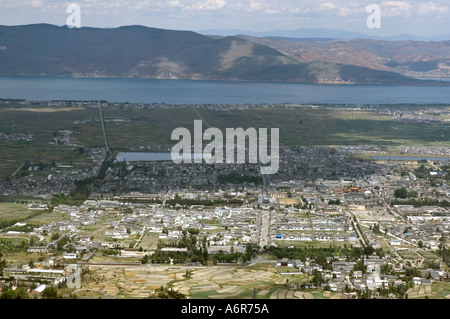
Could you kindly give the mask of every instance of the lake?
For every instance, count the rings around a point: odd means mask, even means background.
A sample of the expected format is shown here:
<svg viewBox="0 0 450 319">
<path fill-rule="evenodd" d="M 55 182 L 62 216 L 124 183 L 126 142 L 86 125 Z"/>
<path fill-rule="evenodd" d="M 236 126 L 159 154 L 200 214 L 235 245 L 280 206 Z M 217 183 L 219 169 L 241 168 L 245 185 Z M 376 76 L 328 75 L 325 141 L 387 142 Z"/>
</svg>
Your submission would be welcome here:
<svg viewBox="0 0 450 319">
<path fill-rule="evenodd" d="M 168 80 L 124 78 L 77 78 L 2 76 L 0 80 L 0 98 L 39 100 L 106 100 L 112 102 L 156 103 L 183 104 L 249 104 L 264 103 L 331 104 L 398 104 L 402 103 L 421 104 L 450 104 L 450 87 L 388 86 L 364 85 L 324 85 L 289 83 L 248 82 L 206 81 L 194 80 Z"/>
<path fill-rule="evenodd" d="M 143 161 L 141 162 L 150 161 L 170 161 L 172 160 L 171 156 L 171 152 L 119 152 L 115 159 L 119 162 L 127 161 L 125 162 L 132 162 Z M 191 153 L 191 159 L 210 158 L 210 156 L 199 153 Z"/>
</svg>

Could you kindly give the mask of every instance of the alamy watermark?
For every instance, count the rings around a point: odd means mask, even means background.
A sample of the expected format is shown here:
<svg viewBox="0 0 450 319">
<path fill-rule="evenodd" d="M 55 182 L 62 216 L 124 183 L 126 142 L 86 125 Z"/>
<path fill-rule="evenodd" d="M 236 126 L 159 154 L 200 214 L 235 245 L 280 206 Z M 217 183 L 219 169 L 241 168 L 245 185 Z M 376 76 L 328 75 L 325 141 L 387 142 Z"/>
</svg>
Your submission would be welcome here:
<svg viewBox="0 0 450 319">
<path fill-rule="evenodd" d="M 76 264 L 74 270 L 73 268 L 73 273 L 67 277 L 66 283 L 69 289 L 70 288 L 77 288 L 77 289 L 81 288 L 81 271 L 79 266 L 77 265 Z"/>
<path fill-rule="evenodd" d="M 66 13 L 71 13 L 67 18 L 66 23 L 69 28 L 81 28 L 81 9 L 79 5 L 77 4 L 70 4 L 66 9 Z"/>
<path fill-rule="evenodd" d="M 377 28 L 381 28 L 381 9 L 379 5 L 375 4 L 371 4 L 366 7 L 366 11 L 372 14 L 367 18 L 367 19 L 366 23 L 368 28 L 372 29 Z"/>
<path fill-rule="evenodd" d="M 270 155 L 268 152 L 268 128 L 259 128 L 258 132 L 255 128 L 249 128 L 245 130 L 242 128 L 226 128 L 225 143 L 225 157 L 224 154 L 224 135 L 220 129 L 216 128 L 208 128 L 203 133 L 203 125 L 202 120 L 194 120 L 194 131 L 192 136 L 190 131 L 186 128 L 178 128 L 174 129 L 171 135 L 171 139 L 180 141 L 172 148 L 171 157 L 172 161 L 176 163 L 225 163 L 232 164 L 236 163 L 240 164 L 247 163 L 260 164 L 261 174 L 274 174 L 278 172 L 279 166 L 279 128 L 271 128 L 270 133 Z M 206 145 L 203 149 L 203 141 L 212 141 Z"/>
</svg>

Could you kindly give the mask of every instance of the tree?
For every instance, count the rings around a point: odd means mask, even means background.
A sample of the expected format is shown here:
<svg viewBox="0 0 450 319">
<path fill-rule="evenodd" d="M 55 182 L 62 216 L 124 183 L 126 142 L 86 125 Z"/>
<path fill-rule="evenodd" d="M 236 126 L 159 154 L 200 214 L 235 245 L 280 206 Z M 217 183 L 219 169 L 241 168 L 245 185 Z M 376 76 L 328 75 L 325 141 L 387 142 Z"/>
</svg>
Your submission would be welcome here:
<svg viewBox="0 0 450 319">
<path fill-rule="evenodd" d="M 362 271 L 362 272 L 364 275 L 367 271 L 367 265 L 365 265 L 363 260 L 361 259 L 362 260 L 358 260 L 355 264 L 353 268 L 354 271 Z"/>
<path fill-rule="evenodd" d="M 17 298 L 15 299 L 29 299 L 29 296 L 25 288 L 24 287 L 20 287 L 16 290 Z"/>
<path fill-rule="evenodd" d="M 29 299 L 29 296 L 25 288 L 21 287 L 16 290 L 14 290 L 7 288 L 4 290 L 3 291 L 0 296 L 0 299 Z"/>
<path fill-rule="evenodd" d="M 58 295 L 57 288 L 53 286 L 47 286 L 42 293 L 42 298 L 45 299 L 57 299 L 58 297 Z"/>
<path fill-rule="evenodd" d="M 250 243 L 249 242 L 246 246 L 246 252 L 245 257 L 246 255 L 246 260 L 251 260 L 251 259 L 253 255 L 253 251 Z"/>
<path fill-rule="evenodd" d="M 3 271 L 5 267 L 6 269 L 6 261 L 3 257 L 3 255 L 0 251 L 0 276 L 3 276 Z"/>
<path fill-rule="evenodd" d="M 150 295 L 148 299 L 184 299 L 187 297 L 182 293 L 181 292 L 174 290 L 172 287 L 170 288 L 162 286 L 160 288 L 155 291 L 155 293 Z"/>
<path fill-rule="evenodd" d="M 397 198 L 407 198 L 408 194 L 408 190 L 407 192 L 406 188 L 402 187 L 403 188 L 396 189 L 394 192 L 394 196 Z"/>
<path fill-rule="evenodd" d="M 38 238 L 35 236 L 30 236 L 29 245 L 31 247 L 35 246 L 38 241 Z"/>
<path fill-rule="evenodd" d="M 381 233 L 380 229 L 379 224 L 375 224 L 372 229 L 373 233 L 376 234 L 381 234 Z"/>
<path fill-rule="evenodd" d="M 407 195 L 408 198 L 416 198 L 418 197 L 418 193 L 415 191 L 410 191 L 412 192 L 408 192 Z"/>
<path fill-rule="evenodd" d="M 185 274 L 182 276 L 185 277 L 187 279 L 193 278 L 192 277 L 192 270 L 188 269 L 187 269 Z"/>
<path fill-rule="evenodd" d="M 363 251 L 365 255 L 372 255 L 375 251 L 375 249 L 371 246 L 370 245 L 365 247 L 364 247 Z"/>
</svg>

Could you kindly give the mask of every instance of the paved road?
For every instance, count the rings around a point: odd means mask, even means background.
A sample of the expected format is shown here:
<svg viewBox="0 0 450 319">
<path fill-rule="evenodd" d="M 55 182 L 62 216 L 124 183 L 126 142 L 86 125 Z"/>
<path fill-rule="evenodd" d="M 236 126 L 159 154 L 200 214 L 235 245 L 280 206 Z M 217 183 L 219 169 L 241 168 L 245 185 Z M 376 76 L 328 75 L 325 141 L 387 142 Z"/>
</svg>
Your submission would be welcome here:
<svg viewBox="0 0 450 319">
<path fill-rule="evenodd" d="M 351 216 L 351 220 L 354 228 L 362 245 L 363 246 L 365 247 L 366 246 L 366 242 L 364 237 L 357 226 L 357 222 L 354 221 L 355 215 L 350 212 Z"/>
<path fill-rule="evenodd" d="M 268 211 L 264 211 L 262 212 L 261 221 L 260 234 L 259 241 L 259 245 L 262 249 L 265 246 L 269 246 L 269 238 L 270 218 L 270 212 Z"/>
<path fill-rule="evenodd" d="M 104 117 L 102 108 L 101 103 L 99 107 L 100 114 L 100 118 L 103 132 L 104 136 L 105 146 L 107 152 L 109 152 L 109 146 L 107 136 L 106 130 Z"/>
</svg>

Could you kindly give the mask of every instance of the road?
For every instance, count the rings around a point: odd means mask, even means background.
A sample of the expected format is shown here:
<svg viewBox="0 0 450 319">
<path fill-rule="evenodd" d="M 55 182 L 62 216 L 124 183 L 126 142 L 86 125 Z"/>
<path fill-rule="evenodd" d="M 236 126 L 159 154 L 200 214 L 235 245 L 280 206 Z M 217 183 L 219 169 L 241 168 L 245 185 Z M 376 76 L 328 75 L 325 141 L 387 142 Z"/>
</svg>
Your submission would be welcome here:
<svg viewBox="0 0 450 319">
<path fill-rule="evenodd" d="M 349 212 L 352 217 L 351 218 L 352 223 L 353 227 L 354 228 L 363 247 L 367 246 L 366 245 L 366 242 L 364 237 L 362 233 L 361 234 L 359 227 L 358 229 L 357 221 L 353 220 L 356 218 L 353 214 Z"/>
<path fill-rule="evenodd" d="M 263 211 L 261 217 L 259 243 L 260 248 L 262 248 L 265 246 L 269 247 L 270 243 L 269 239 L 270 223 L 270 212 L 268 211 Z"/>
<path fill-rule="evenodd" d="M 100 103 L 99 107 L 100 115 L 100 119 L 104 136 L 105 146 L 107 153 L 109 153 L 109 146 L 107 136 L 106 130 L 104 117 L 102 107 Z"/>
<path fill-rule="evenodd" d="M 133 248 L 135 248 L 136 249 L 138 245 L 139 245 L 143 238 L 147 229 L 147 226 L 144 226 L 140 234 L 140 236 L 138 240 L 137 239 Z"/>
</svg>

